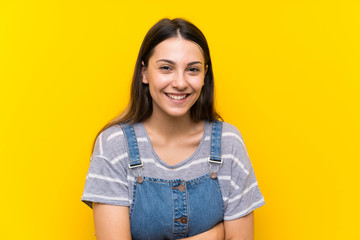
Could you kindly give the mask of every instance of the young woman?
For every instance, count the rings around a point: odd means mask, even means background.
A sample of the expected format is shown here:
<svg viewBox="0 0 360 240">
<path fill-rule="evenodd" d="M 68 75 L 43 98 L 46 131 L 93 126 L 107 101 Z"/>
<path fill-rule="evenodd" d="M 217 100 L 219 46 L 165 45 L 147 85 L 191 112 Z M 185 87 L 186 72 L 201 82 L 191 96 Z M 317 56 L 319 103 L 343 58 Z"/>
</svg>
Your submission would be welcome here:
<svg viewBox="0 0 360 240">
<path fill-rule="evenodd" d="M 222 121 L 214 109 L 213 99 L 214 83 L 212 67 L 209 50 L 206 39 L 198 28 L 186 20 L 178 19 L 162 19 L 151 28 L 145 37 L 138 56 L 132 83 L 130 103 L 125 111 L 102 129 L 96 139 L 85 184 L 85 188 L 81 200 L 93 209 L 96 235 L 99 240 L 142 239 L 253 239 L 253 210 L 265 204 L 264 199 L 261 193 L 240 132 L 232 125 Z"/>
</svg>

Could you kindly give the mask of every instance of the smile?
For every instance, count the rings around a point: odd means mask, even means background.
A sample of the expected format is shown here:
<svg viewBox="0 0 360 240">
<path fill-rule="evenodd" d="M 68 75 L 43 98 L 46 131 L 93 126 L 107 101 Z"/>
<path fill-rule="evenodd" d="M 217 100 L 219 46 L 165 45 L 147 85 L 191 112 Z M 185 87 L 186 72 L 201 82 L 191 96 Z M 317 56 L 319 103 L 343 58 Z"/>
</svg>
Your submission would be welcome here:
<svg viewBox="0 0 360 240">
<path fill-rule="evenodd" d="M 188 96 L 191 94 L 189 94 L 175 95 L 167 93 L 165 94 L 172 99 L 176 100 L 180 100 L 184 99 Z"/>
</svg>

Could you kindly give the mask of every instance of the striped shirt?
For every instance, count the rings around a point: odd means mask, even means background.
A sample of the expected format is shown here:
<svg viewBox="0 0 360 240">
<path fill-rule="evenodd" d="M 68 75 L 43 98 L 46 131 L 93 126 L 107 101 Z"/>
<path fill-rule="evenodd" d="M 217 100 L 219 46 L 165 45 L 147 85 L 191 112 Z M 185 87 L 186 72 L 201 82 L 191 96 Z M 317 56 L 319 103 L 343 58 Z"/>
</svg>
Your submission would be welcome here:
<svg viewBox="0 0 360 240">
<path fill-rule="evenodd" d="M 92 202 L 104 203 L 113 205 L 130 206 L 132 202 L 134 182 L 136 176 L 140 174 L 140 168 L 130 170 L 128 166 L 128 152 L 126 139 L 119 124 L 108 128 L 101 132 L 96 140 L 94 150 L 90 161 L 90 165 L 86 177 L 84 190 L 81 200 L 92 208 Z M 259 188 L 252 165 L 250 160 L 242 137 L 238 129 L 234 126 L 228 123 L 224 122 L 221 140 L 221 156 L 224 162 L 217 172 L 224 204 L 224 220 L 233 220 L 246 215 L 255 209 L 265 204 L 264 198 Z M 156 153 L 153 148 L 149 137 L 142 123 L 137 123 L 133 125 L 137 140 L 139 149 L 140 157 L 144 165 L 141 175 L 153 178 L 159 178 L 168 180 L 177 179 L 181 179 L 186 181 L 197 178 L 210 172 L 208 161 L 210 150 L 211 122 L 205 121 L 203 137 L 195 152 L 188 158 L 176 165 L 170 165 L 163 161 Z"/>
</svg>

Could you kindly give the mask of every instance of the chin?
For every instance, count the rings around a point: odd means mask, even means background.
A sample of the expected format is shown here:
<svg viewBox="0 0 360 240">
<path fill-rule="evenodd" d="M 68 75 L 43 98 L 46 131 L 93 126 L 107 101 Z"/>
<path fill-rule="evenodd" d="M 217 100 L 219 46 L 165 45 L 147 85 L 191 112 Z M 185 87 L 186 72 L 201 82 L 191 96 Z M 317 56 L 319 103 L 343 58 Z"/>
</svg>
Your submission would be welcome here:
<svg viewBox="0 0 360 240">
<path fill-rule="evenodd" d="M 168 111 L 167 114 L 172 117 L 177 118 L 184 117 L 188 115 L 190 115 L 190 110 L 186 111 Z"/>
<path fill-rule="evenodd" d="M 185 113 L 179 114 L 181 113 L 177 114 L 170 114 L 168 115 L 174 118 L 179 118 L 187 116 L 187 114 Z"/>
</svg>

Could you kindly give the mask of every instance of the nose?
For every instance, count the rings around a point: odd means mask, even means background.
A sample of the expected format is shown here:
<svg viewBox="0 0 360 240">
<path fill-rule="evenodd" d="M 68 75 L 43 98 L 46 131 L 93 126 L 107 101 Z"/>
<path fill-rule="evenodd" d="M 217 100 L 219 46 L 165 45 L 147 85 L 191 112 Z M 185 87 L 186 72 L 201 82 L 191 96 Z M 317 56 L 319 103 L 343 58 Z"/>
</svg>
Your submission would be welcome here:
<svg viewBox="0 0 360 240">
<path fill-rule="evenodd" d="M 172 86 L 175 88 L 180 89 L 178 90 L 183 90 L 187 88 L 188 87 L 188 83 L 186 78 L 183 73 L 183 72 L 178 71 L 180 72 L 177 72 L 174 76 L 174 78 L 172 82 Z"/>
</svg>

